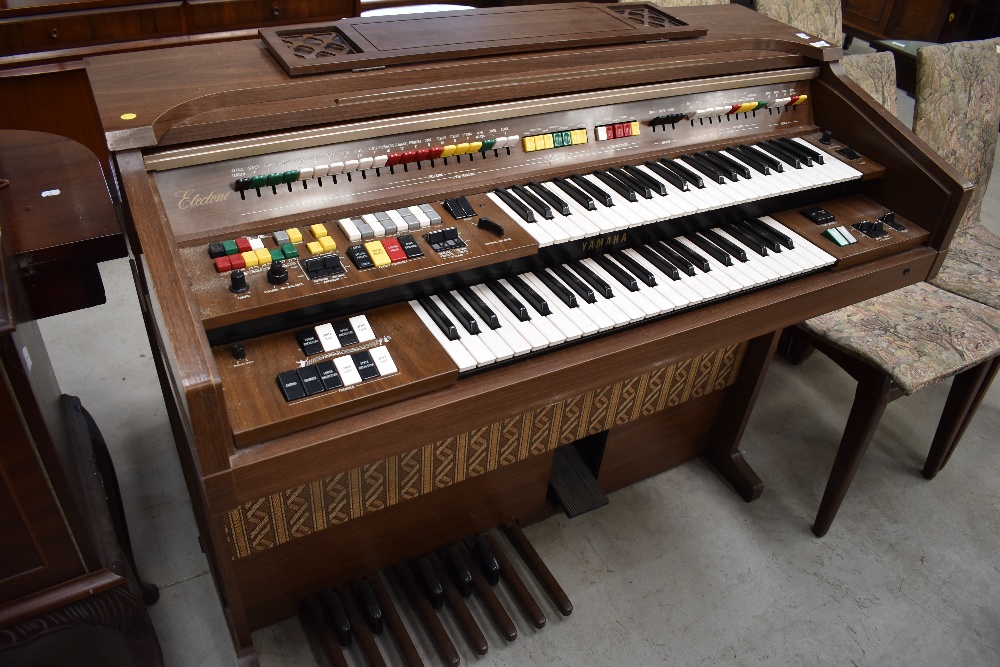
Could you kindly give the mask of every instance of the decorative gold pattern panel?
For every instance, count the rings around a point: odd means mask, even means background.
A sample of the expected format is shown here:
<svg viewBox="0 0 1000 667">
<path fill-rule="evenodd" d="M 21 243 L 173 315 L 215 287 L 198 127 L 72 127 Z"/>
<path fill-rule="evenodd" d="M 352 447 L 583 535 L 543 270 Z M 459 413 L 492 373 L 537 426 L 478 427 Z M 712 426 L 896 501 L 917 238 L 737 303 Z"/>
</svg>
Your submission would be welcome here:
<svg viewBox="0 0 1000 667">
<path fill-rule="evenodd" d="M 446 487 L 548 451 L 557 447 L 730 386 L 737 377 L 746 346 L 745 342 L 696 357 L 435 442 L 364 466 L 243 504 L 229 512 L 227 530 L 235 558 L 241 558 Z"/>
</svg>

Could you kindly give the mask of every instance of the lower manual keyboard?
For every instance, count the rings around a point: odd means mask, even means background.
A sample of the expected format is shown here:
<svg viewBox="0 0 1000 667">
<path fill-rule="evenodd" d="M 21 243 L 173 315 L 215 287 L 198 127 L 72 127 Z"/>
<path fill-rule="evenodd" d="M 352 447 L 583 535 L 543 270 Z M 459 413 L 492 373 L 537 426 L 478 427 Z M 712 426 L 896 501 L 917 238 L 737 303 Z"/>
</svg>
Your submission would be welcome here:
<svg viewBox="0 0 1000 667">
<path fill-rule="evenodd" d="M 484 367 L 577 339 L 584 338 L 709 301 L 713 301 L 833 265 L 835 258 L 770 217 L 741 221 L 642 245 L 433 295 L 408 303 L 462 372 Z"/>
</svg>

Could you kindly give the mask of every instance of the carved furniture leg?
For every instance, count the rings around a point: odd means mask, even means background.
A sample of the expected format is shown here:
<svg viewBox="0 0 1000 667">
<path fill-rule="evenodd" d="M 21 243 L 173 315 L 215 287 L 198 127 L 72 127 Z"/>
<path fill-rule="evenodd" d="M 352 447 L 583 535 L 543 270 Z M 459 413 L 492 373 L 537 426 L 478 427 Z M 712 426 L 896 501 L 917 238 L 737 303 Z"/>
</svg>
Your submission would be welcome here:
<svg viewBox="0 0 1000 667">
<path fill-rule="evenodd" d="M 926 461 L 922 473 L 928 479 L 933 479 L 940 470 L 946 465 L 988 390 L 1000 366 L 1000 357 L 996 357 L 955 376 L 947 401 Z"/>
<path fill-rule="evenodd" d="M 769 364 L 779 339 L 778 332 L 773 332 L 751 340 L 747 346 L 737 382 L 730 390 L 724 414 L 720 415 L 705 453 L 706 457 L 713 465 L 735 488 L 737 492 L 745 501 L 749 502 L 759 497 L 763 489 L 763 483 L 745 460 L 739 446 L 764 379 Z"/>
</svg>

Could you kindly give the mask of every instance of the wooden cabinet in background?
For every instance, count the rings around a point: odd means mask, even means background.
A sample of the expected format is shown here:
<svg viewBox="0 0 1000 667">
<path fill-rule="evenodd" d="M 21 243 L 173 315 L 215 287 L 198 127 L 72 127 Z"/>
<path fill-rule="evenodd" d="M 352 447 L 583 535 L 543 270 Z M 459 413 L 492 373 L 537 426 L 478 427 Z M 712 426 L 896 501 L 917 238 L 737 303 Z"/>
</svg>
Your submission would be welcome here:
<svg viewBox="0 0 1000 667">
<path fill-rule="evenodd" d="M 868 40 L 889 38 L 938 42 L 948 23 L 951 0 L 843 0 L 843 20 L 845 32 Z"/>
</svg>

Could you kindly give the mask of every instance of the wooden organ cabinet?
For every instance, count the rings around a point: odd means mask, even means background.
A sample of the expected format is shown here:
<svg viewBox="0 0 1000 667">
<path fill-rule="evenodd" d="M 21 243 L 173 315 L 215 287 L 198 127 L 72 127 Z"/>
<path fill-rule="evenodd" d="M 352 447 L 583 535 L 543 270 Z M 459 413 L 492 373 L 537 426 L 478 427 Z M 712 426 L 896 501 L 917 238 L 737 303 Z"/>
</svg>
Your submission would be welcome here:
<svg viewBox="0 0 1000 667">
<path fill-rule="evenodd" d="M 792 29 L 736 5 L 660 10 L 650 5 L 562 4 L 401 17 L 350 19 L 323 26 L 264 30 L 260 40 L 105 56 L 87 60 L 87 70 L 116 169 L 144 310 L 191 495 L 235 644 L 243 659 L 254 662 L 250 631 L 289 617 L 306 597 L 504 522 L 532 523 L 559 510 L 547 497 L 564 454 L 582 459 L 590 477 L 577 483 L 606 493 L 704 455 L 748 502 L 763 488 L 737 447 L 779 330 L 798 321 L 933 276 L 968 197 L 969 185 L 842 74 L 839 48 L 812 46 Z"/>
</svg>

